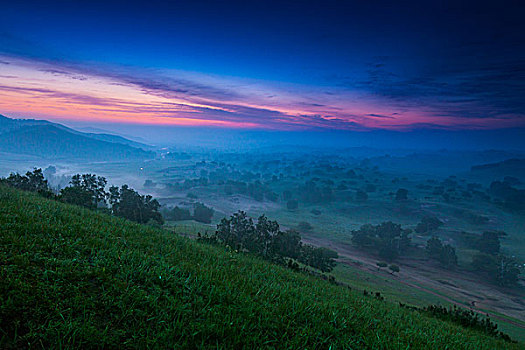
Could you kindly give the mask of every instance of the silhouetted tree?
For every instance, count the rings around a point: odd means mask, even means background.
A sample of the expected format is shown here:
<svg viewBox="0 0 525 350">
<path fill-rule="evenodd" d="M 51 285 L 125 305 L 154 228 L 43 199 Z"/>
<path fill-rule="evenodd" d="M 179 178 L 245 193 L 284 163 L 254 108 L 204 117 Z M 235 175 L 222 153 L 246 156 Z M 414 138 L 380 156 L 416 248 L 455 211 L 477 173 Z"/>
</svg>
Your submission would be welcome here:
<svg viewBox="0 0 525 350">
<path fill-rule="evenodd" d="M 298 201 L 294 199 L 292 199 L 287 202 L 287 209 L 290 210 L 294 210 L 298 208 Z"/>
<path fill-rule="evenodd" d="M 147 223 L 151 220 L 163 225 L 163 218 L 159 211 L 160 205 L 158 201 L 149 195 L 141 195 L 127 185 L 123 185 L 119 190 L 118 187 L 111 187 L 108 195 L 112 213 L 115 215 L 140 223 Z"/>
<path fill-rule="evenodd" d="M 438 218 L 431 216 L 425 216 L 417 226 L 416 225 L 415 231 L 418 233 L 425 233 L 433 231 L 437 229 L 443 225 L 443 221 L 442 223 Z"/>
<path fill-rule="evenodd" d="M 436 237 L 433 237 L 427 241 L 426 247 L 426 251 L 428 255 L 432 258 L 437 260 L 445 267 L 451 268 L 457 265 L 457 257 L 455 251 L 453 247 L 447 244 L 443 244 L 440 239 Z"/>
<path fill-rule="evenodd" d="M 53 194 L 50 189 L 47 181 L 44 177 L 43 172 L 41 168 L 34 168 L 33 171 L 26 172 L 25 176 L 18 173 L 12 173 L 6 178 L 1 180 L 1 182 L 11 187 L 26 191 L 36 192 L 46 197 L 51 197 Z"/>
<path fill-rule="evenodd" d="M 401 225 L 390 222 L 384 222 L 378 225 L 372 225 L 368 224 L 364 225 L 358 230 L 352 231 L 352 241 L 357 245 L 364 248 L 376 250 L 383 259 L 390 260 L 395 259 L 398 255 L 408 247 L 410 243 L 410 239 L 409 235 L 412 230 L 406 229 L 402 229 Z"/>
<path fill-rule="evenodd" d="M 194 211 L 193 218 L 196 221 L 208 224 L 212 222 L 212 219 L 214 212 L 213 208 L 209 207 L 208 207 L 202 203 L 195 203 L 194 207 Z"/>
<path fill-rule="evenodd" d="M 403 201 L 408 199 L 408 190 L 403 188 L 399 188 L 401 189 L 398 189 L 395 196 L 395 200 L 398 201 Z"/>
</svg>

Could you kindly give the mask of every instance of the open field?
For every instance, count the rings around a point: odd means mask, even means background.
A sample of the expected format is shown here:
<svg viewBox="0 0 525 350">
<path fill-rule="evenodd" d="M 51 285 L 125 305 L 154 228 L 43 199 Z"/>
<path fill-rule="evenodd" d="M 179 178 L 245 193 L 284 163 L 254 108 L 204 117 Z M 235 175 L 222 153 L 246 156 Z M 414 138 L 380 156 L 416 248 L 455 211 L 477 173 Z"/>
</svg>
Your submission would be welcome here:
<svg viewBox="0 0 525 350">
<path fill-rule="evenodd" d="M 119 345 L 136 346 L 197 346 L 215 348 L 219 343 L 237 346 L 297 347 L 340 348 L 351 346 L 375 348 L 448 347 L 471 349 L 518 348 L 518 344 L 505 343 L 448 322 L 434 319 L 329 283 L 315 277 L 293 272 L 246 255 L 196 243 L 169 232 L 130 223 L 120 219 L 40 198 L 34 195 L 0 187 L 0 223 L 3 229 L 1 239 L 3 268 L 0 290 L 3 295 L 0 322 L 2 347 L 7 348 L 36 344 L 78 348 Z"/>
<path fill-rule="evenodd" d="M 524 214 L 509 211 L 485 199 L 468 197 L 474 192 L 468 190 L 473 175 L 458 168 L 458 175 L 441 173 L 438 177 L 427 173 L 411 174 L 386 165 L 384 171 L 378 162 L 371 164 L 359 159 L 321 155 L 312 156 L 296 155 L 254 155 L 248 158 L 241 154 L 206 153 L 202 154 L 181 154 L 172 159 L 162 158 L 149 161 L 57 165 L 57 175 L 63 176 L 77 172 L 90 172 L 105 176 L 114 184 L 128 183 L 142 192 L 151 194 L 167 207 L 178 206 L 191 209 L 195 203 L 202 202 L 215 210 L 211 225 L 193 221 L 167 222 L 166 229 L 194 238 L 197 233 L 212 233 L 220 219 L 242 209 L 255 218 L 263 214 L 280 223 L 283 228 L 297 228 L 301 222 L 308 222 L 312 228 L 301 233 L 306 242 L 331 248 L 340 254 L 340 263 L 333 273 L 338 281 L 363 289 L 380 292 L 392 301 L 421 306 L 432 304 L 459 305 L 490 315 L 507 332 L 518 339 L 525 339 L 523 327 L 525 311 L 523 282 L 514 289 L 498 287 L 473 273 L 470 263 L 476 250 L 465 245 L 461 238 L 461 232 L 479 233 L 489 230 L 504 230 L 508 235 L 501 240 L 501 252 L 525 262 Z M 400 274 L 394 276 L 377 268 L 376 263 L 380 258 L 368 252 L 361 251 L 351 244 L 352 232 L 364 224 L 378 224 L 385 221 L 393 221 L 413 230 L 423 216 L 438 217 L 445 224 L 432 233 L 457 248 L 459 266 L 457 271 L 448 271 L 426 257 L 423 249 L 430 234 L 412 234 L 413 247 L 409 256 L 399 258 L 395 261 L 401 268 Z M 332 199 L 313 203 L 300 197 L 310 190 L 300 187 L 312 180 L 320 187 L 331 187 Z M 504 173 L 483 179 L 477 177 L 473 188 L 485 192 L 491 181 L 501 179 Z M 234 189 L 239 183 L 247 185 L 256 184 L 262 193 L 244 192 Z M 284 196 L 286 191 L 299 200 L 298 208 L 289 210 Z M 395 201 L 395 193 L 400 187 L 408 190 L 408 200 Z M 366 189 L 368 199 L 358 202 L 354 197 L 357 191 Z M 443 187 L 452 195 L 452 199 L 446 200 L 436 189 Z M 268 191 L 278 196 L 270 199 L 265 196 Z M 153 185 L 146 186 L 146 180 L 150 180 Z M 228 189 L 230 182 L 234 188 Z"/>
</svg>

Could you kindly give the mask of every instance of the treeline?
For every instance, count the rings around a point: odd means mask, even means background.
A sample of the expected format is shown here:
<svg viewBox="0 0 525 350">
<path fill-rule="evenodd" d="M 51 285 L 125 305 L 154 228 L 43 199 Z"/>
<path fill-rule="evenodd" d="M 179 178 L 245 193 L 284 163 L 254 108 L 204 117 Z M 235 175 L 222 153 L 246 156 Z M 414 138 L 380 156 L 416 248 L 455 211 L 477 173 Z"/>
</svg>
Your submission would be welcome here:
<svg viewBox="0 0 525 350">
<path fill-rule="evenodd" d="M 294 230 L 290 230 L 282 231 L 277 221 L 272 221 L 263 215 L 258 218 L 256 223 L 243 211 L 239 211 L 228 218 L 223 218 L 217 226 L 215 234 L 211 236 L 201 236 L 199 233 L 199 240 L 214 243 L 222 244 L 236 250 L 249 252 L 260 256 L 268 260 L 289 266 L 295 269 L 299 268 L 299 263 L 318 269 L 323 272 L 330 272 L 335 267 L 338 256 L 337 252 L 331 250 L 323 247 L 316 247 L 302 243 L 300 233 Z"/>
<path fill-rule="evenodd" d="M 122 187 L 112 186 L 106 192 L 107 180 L 103 177 L 92 174 L 78 174 L 73 176 L 68 186 L 64 188 L 57 193 L 53 192 L 43 174 L 42 169 L 34 169 L 33 171 L 29 171 L 24 175 L 13 173 L 6 178 L 1 178 L 0 183 L 22 190 L 35 192 L 45 197 L 61 201 L 65 203 L 81 206 L 91 209 L 97 209 L 105 211 L 113 215 L 121 217 L 140 223 L 148 223 L 163 224 L 163 218 L 159 211 L 160 205 L 158 201 L 149 195 L 141 195 L 127 185 L 123 185 Z"/>
<path fill-rule="evenodd" d="M 470 264 L 472 270 L 494 283 L 504 286 L 513 286 L 518 283 L 521 266 L 515 259 L 504 255 L 500 252 L 501 244 L 500 239 L 507 235 L 502 231 L 487 231 L 480 235 L 463 232 L 461 238 L 469 248 L 477 249 L 479 253 L 475 253 Z M 356 246 L 373 253 L 385 260 L 392 261 L 398 257 L 407 253 L 411 243 L 411 229 L 403 229 L 400 224 L 389 222 L 384 222 L 378 225 L 365 224 L 357 230 L 352 231 L 352 241 Z M 434 236 L 427 240 L 425 250 L 428 257 L 438 262 L 447 269 L 455 269 L 458 265 L 458 259 L 455 248 L 451 245 L 443 242 L 439 237 Z M 436 218 L 426 217 L 416 227 L 416 231 L 433 232 L 443 224 Z M 384 262 L 378 262 L 379 268 L 389 266 Z"/>
<path fill-rule="evenodd" d="M 214 209 L 205 205 L 205 204 L 198 202 L 193 205 L 193 215 L 188 208 L 183 208 L 176 206 L 170 209 L 163 210 L 163 214 L 166 220 L 175 221 L 193 220 L 207 224 L 211 223 L 214 213 Z"/>
<path fill-rule="evenodd" d="M 411 230 L 402 228 L 401 225 L 389 221 L 376 225 L 367 224 L 362 226 L 359 230 L 352 230 L 352 242 L 362 248 L 373 251 L 386 260 L 390 261 L 396 258 L 401 254 L 409 247 L 411 240 L 410 236 Z"/>
</svg>

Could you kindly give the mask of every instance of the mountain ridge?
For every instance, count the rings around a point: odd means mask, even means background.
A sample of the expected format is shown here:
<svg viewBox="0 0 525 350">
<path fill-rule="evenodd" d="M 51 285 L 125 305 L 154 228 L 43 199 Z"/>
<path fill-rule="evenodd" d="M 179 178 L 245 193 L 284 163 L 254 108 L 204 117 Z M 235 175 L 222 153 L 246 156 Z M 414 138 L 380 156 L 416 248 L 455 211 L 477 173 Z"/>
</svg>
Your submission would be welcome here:
<svg viewBox="0 0 525 350">
<path fill-rule="evenodd" d="M 70 128 L 61 124 L 51 122 L 46 120 L 24 119 L 13 119 L 0 115 L 0 152 L 38 156 L 43 158 L 56 159 L 64 158 L 81 159 L 100 159 L 109 160 L 132 159 L 146 159 L 155 157 L 155 153 L 151 151 L 151 146 L 138 143 L 117 135 L 105 134 L 84 133 Z M 148 151 L 142 148 L 149 148 Z"/>
</svg>

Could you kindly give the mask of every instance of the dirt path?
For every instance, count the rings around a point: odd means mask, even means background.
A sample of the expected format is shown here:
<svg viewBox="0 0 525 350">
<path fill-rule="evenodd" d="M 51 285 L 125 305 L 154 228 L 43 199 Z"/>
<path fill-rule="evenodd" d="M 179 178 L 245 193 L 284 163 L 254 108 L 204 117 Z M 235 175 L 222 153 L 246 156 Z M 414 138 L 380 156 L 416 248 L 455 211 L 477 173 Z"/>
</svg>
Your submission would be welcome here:
<svg viewBox="0 0 525 350">
<path fill-rule="evenodd" d="M 525 307 L 513 301 L 512 297 L 523 298 L 521 295 L 507 294 L 496 290 L 492 287 L 481 283 L 476 277 L 464 272 L 455 272 L 433 267 L 428 261 L 424 261 L 406 258 L 400 259 L 402 270 L 395 281 L 409 287 L 419 290 L 437 297 L 449 303 L 459 306 L 468 308 L 483 315 L 488 315 L 491 319 L 500 320 L 525 330 L 525 324 L 520 323 L 503 316 L 482 310 L 474 305 L 480 305 L 498 310 L 502 314 L 521 320 L 525 314 Z M 340 257 L 340 262 L 366 272 L 378 275 L 376 264 L 377 259 L 349 245 L 335 243 L 329 240 L 317 237 L 308 236 L 303 239 L 303 242 L 318 246 L 324 246 L 337 251 Z M 460 302 L 452 298 L 463 300 L 464 296 L 469 296 L 469 299 L 477 299 Z M 443 279 L 449 279 L 454 283 L 443 284 Z M 431 276 L 440 276 L 441 282 L 431 278 Z M 434 291 L 441 290 L 443 294 Z M 495 294 L 498 298 L 492 298 Z"/>
</svg>

